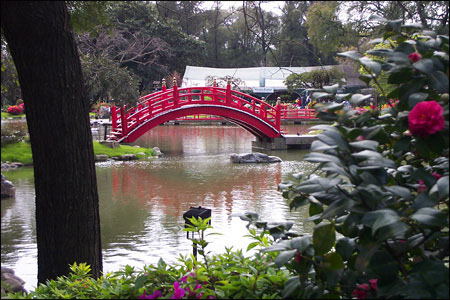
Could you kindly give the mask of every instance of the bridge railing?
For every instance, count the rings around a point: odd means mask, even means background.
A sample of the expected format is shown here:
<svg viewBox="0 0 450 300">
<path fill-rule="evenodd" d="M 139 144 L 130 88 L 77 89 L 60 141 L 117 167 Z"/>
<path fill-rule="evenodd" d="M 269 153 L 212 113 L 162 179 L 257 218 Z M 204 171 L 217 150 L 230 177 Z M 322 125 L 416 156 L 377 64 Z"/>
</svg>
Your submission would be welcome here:
<svg viewBox="0 0 450 300">
<path fill-rule="evenodd" d="M 163 87 L 161 91 L 145 96 L 140 98 L 138 103 L 134 107 L 127 109 L 125 105 L 117 110 L 114 106 L 111 112 L 112 116 L 112 132 L 123 136 L 140 124 L 140 123 L 166 111 L 188 105 L 203 104 L 218 105 L 235 108 L 253 115 L 269 123 L 272 123 L 275 128 L 280 129 L 280 120 L 281 108 L 279 104 L 274 107 L 259 99 L 249 95 L 236 91 L 232 90 L 229 81 L 226 88 L 220 88 L 215 85 L 211 87 L 194 87 L 178 88 L 175 81 L 172 89 L 167 89 L 163 80 Z"/>
</svg>

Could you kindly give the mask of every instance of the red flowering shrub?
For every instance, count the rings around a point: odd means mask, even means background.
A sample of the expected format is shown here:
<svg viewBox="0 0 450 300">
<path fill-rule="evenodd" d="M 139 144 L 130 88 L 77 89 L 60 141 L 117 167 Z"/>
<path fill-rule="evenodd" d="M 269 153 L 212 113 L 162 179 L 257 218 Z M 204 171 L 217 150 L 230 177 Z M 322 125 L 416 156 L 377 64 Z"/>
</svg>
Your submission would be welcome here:
<svg viewBox="0 0 450 300">
<path fill-rule="evenodd" d="M 431 135 L 443 129 L 445 125 L 443 114 L 443 109 L 440 104 L 435 101 L 427 101 L 418 103 L 411 111 L 408 116 L 409 128 L 412 134 L 419 136 L 428 137 L 426 136 Z"/>
<path fill-rule="evenodd" d="M 16 105 L 8 107 L 7 112 L 10 114 L 17 115 L 22 114 L 22 113 L 24 109 L 24 107 L 23 103 L 18 106 Z"/>
</svg>

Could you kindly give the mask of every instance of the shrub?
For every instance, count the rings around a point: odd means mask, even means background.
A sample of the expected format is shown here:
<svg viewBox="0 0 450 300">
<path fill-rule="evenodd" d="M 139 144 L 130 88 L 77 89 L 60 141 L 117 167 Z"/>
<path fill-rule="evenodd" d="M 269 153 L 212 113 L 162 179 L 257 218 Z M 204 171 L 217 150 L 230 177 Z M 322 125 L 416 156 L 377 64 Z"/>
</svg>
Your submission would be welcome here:
<svg viewBox="0 0 450 300">
<path fill-rule="evenodd" d="M 22 103 L 19 105 L 9 106 L 7 110 L 8 113 L 14 115 L 19 115 L 23 113 L 24 109 L 24 104 Z"/>
<path fill-rule="evenodd" d="M 252 257 L 245 257 L 241 250 L 234 251 L 230 248 L 226 248 L 224 253 L 210 256 L 204 251 L 208 243 L 202 238 L 198 238 L 192 241 L 199 246 L 199 253 L 204 261 L 193 256 L 185 257 L 180 255 L 179 263 L 169 266 L 161 258 L 156 265 L 144 266 L 142 270 L 138 271 L 134 267 L 126 266 L 121 270 L 105 274 L 96 280 L 90 276 L 90 267 L 83 263 L 79 264 L 75 263 L 70 267 L 71 273 L 67 276 L 61 276 L 54 280 L 49 280 L 45 284 L 41 284 L 27 295 L 16 293 L 7 295 L 11 299 L 47 299 L 66 298 L 85 299 L 89 298 L 98 299 L 149 299 L 164 298 L 179 299 L 183 298 L 192 299 L 214 299 L 218 298 L 233 299 L 254 299 L 258 298 L 275 299 L 280 299 L 282 290 L 288 278 L 288 272 L 277 268 L 273 261 L 273 256 L 269 253 L 258 254 Z M 201 237 L 206 229 L 211 228 L 207 223 L 208 219 L 203 220 L 190 219 L 194 227 L 185 230 L 195 232 Z M 269 239 L 266 232 L 256 235 L 255 231 L 250 230 L 250 234 L 256 241 L 251 247 L 269 246 Z"/>
<path fill-rule="evenodd" d="M 448 129 L 448 36 L 438 35 L 417 25 L 402 25 L 398 22 L 375 18 L 386 24 L 383 39 L 390 38 L 396 42 L 395 48 L 369 51 L 371 55 L 387 57 L 385 60 L 373 60 L 351 51 L 339 54 L 360 63 L 375 84 L 383 69 L 393 90 L 383 100 L 398 99 L 398 103 L 381 111 L 377 109 L 361 111 L 345 107 L 344 102 L 327 105 L 316 105 L 319 119 L 335 122 L 335 126 L 321 125 L 310 128 L 323 130 L 311 147 L 311 152 L 304 160 L 318 164 L 316 174 L 296 174 L 297 181 L 283 183 L 280 187 L 292 210 L 309 204 L 310 221 L 315 222 L 313 234 L 280 242 L 263 250 L 278 252 L 276 260 L 295 274 L 286 283 L 283 296 L 294 298 L 449 298 L 449 281 L 448 248 L 449 244 L 448 221 L 449 216 Z M 356 108 L 368 97 L 360 94 L 348 95 L 335 94 L 338 86 L 325 86 L 322 92 L 314 93 L 314 98 L 331 97 L 348 101 Z"/>
</svg>

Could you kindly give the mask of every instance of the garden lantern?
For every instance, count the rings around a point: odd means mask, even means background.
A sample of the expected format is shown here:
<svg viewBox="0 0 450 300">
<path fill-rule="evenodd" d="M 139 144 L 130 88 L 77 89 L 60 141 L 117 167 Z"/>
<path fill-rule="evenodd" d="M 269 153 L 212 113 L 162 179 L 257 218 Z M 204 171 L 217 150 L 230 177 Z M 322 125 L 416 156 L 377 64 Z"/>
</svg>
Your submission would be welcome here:
<svg viewBox="0 0 450 300">
<path fill-rule="evenodd" d="M 185 221 L 185 228 L 188 228 L 187 224 L 188 225 L 192 225 L 192 223 L 187 219 L 190 218 L 194 217 L 199 218 L 200 216 L 203 220 L 207 218 L 211 217 L 211 209 L 203 208 L 201 206 L 197 207 L 191 207 L 188 211 L 183 214 L 183 217 Z M 197 248 L 195 243 L 193 246 L 193 254 L 196 259 L 197 257 Z M 187 239 L 194 239 L 194 232 L 191 232 L 193 236 L 189 237 L 190 233 L 188 230 L 187 235 Z M 211 224 L 211 220 L 209 220 L 208 222 L 209 226 Z M 203 231 L 202 234 L 201 238 L 203 239 Z"/>
<path fill-rule="evenodd" d="M 183 217 L 185 221 L 185 228 L 188 228 L 188 224 L 192 225 L 192 223 L 187 219 L 190 218 L 194 217 L 198 218 L 201 217 L 203 220 L 207 218 L 211 217 L 211 209 L 203 208 L 200 206 L 198 207 L 191 207 L 188 211 L 183 214 Z M 187 232 L 187 237 L 189 240 L 189 232 Z M 192 238 L 194 238 L 194 232 L 192 232 Z M 208 224 L 211 224 L 211 220 L 209 220 Z"/>
</svg>

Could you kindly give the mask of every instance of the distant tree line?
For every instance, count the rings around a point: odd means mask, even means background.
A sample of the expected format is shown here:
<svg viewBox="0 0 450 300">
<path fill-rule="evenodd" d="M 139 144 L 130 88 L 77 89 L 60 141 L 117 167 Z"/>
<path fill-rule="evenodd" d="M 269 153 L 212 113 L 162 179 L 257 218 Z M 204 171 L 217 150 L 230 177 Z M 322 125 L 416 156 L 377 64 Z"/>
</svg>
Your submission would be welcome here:
<svg viewBox="0 0 450 300">
<path fill-rule="evenodd" d="M 262 9 L 263 1 L 245 1 L 239 6 L 225 10 L 221 1 L 215 1 L 209 9 L 202 8 L 203 1 L 66 1 L 76 35 L 76 39 L 89 96 L 92 102 L 114 99 L 123 103 L 135 102 L 139 96 L 147 93 L 160 86 L 161 79 L 182 75 L 186 65 L 223 68 L 313 66 L 341 64 L 335 53 L 350 50 L 366 51 L 364 42 L 369 40 L 381 30 L 375 23 L 368 21 L 368 17 L 374 14 L 390 19 L 400 19 L 404 22 L 415 22 L 441 33 L 448 33 L 449 1 L 282 1 L 281 16 Z M 2 35 L 1 69 L 2 107 L 6 104 L 12 105 L 21 96 L 14 64 L 8 51 L 8 46 Z M 347 16 L 344 20 L 338 16 Z"/>
</svg>

